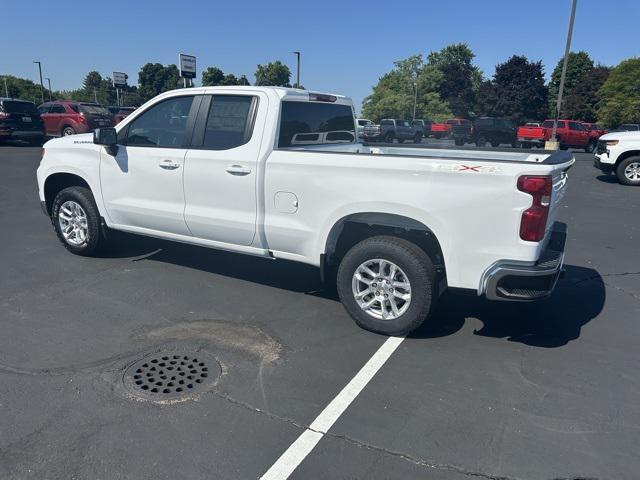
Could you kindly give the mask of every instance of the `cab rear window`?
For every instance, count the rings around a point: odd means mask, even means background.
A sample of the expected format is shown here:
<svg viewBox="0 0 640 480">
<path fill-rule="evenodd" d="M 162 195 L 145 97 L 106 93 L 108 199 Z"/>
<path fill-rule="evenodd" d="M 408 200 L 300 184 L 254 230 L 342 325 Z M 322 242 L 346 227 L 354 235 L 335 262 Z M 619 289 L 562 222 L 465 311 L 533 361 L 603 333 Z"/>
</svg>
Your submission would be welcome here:
<svg viewBox="0 0 640 480">
<path fill-rule="evenodd" d="M 329 143 L 351 143 L 355 141 L 355 124 L 351 106 L 345 105 L 309 102 L 285 101 L 282 104 L 278 145 L 279 148 L 302 145 L 313 145 Z"/>
<path fill-rule="evenodd" d="M 38 115 L 38 111 L 34 103 L 29 102 L 19 101 L 3 101 L 0 105 L 5 113 L 9 113 L 33 115 Z"/>
</svg>

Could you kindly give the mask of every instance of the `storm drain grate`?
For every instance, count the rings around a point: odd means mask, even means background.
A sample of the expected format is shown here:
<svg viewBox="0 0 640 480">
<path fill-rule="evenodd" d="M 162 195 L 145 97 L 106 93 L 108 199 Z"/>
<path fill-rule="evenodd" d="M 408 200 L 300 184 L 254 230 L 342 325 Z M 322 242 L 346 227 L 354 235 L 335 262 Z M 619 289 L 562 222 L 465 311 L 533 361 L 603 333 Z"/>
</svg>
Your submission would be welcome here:
<svg viewBox="0 0 640 480">
<path fill-rule="evenodd" d="M 208 389 L 216 380 L 220 374 L 220 368 L 217 362 L 200 353 L 165 352 L 152 354 L 133 364 L 126 370 L 123 378 L 125 387 L 135 395 L 147 399 L 158 401 L 185 399 Z"/>
</svg>

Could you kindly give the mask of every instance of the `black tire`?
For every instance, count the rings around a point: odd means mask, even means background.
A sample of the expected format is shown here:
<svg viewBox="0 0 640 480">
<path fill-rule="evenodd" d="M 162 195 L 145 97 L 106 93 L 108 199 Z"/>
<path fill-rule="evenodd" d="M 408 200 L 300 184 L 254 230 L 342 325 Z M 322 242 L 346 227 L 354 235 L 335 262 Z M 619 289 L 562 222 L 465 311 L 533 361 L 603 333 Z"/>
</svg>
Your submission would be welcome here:
<svg viewBox="0 0 640 480">
<path fill-rule="evenodd" d="M 61 135 L 64 136 L 75 135 L 76 133 L 75 129 L 73 127 L 66 125 L 62 128 L 61 133 Z"/>
<path fill-rule="evenodd" d="M 490 142 L 490 143 L 493 148 L 497 148 L 500 144 L 499 142 L 494 141 Z"/>
<path fill-rule="evenodd" d="M 393 141 L 394 137 L 392 133 L 387 133 L 384 137 L 383 141 L 386 143 L 393 143 Z"/>
<path fill-rule="evenodd" d="M 435 139 L 440 139 L 442 138 L 442 134 L 440 133 L 435 133 L 434 136 Z"/>
<path fill-rule="evenodd" d="M 480 148 L 483 147 L 485 147 L 487 142 L 486 138 L 482 137 L 479 137 L 476 141 L 476 146 Z"/>
<path fill-rule="evenodd" d="M 511 143 L 511 147 L 514 148 L 521 148 L 520 142 L 516 141 L 515 141 Z"/>
<path fill-rule="evenodd" d="M 63 189 L 56 196 L 52 205 L 51 219 L 58 238 L 67 250 L 77 255 L 86 256 L 93 256 L 97 254 L 104 245 L 106 239 L 101 235 L 100 226 L 100 215 L 91 191 L 83 187 L 74 186 Z M 59 216 L 61 206 L 68 201 L 72 201 L 80 205 L 84 211 L 87 219 L 87 232 L 85 241 L 79 245 L 74 245 L 70 243 L 65 239 L 60 225 Z"/>
<path fill-rule="evenodd" d="M 421 143 L 422 141 L 422 135 L 419 133 L 417 133 L 414 137 L 413 142 L 417 144 Z"/>
<path fill-rule="evenodd" d="M 465 142 L 463 141 L 465 140 L 461 139 L 456 138 L 454 141 L 455 145 L 458 146 L 463 146 Z"/>
<path fill-rule="evenodd" d="M 595 151 L 597 144 L 598 143 L 594 141 L 590 141 L 588 145 L 585 148 L 585 152 L 588 153 L 592 153 Z"/>
<path fill-rule="evenodd" d="M 406 139 L 399 138 L 397 139 L 398 143 L 404 143 L 404 140 Z"/>
<path fill-rule="evenodd" d="M 615 172 L 618 179 L 621 184 L 629 186 L 640 186 L 640 178 L 635 179 L 627 177 L 625 171 L 628 167 L 632 166 L 632 168 L 635 163 L 636 167 L 634 168 L 640 168 L 640 156 L 633 156 L 625 159 L 620 162 L 616 168 Z"/>
<path fill-rule="evenodd" d="M 436 273 L 432 261 L 426 253 L 416 245 L 406 240 L 397 237 L 387 236 L 379 236 L 366 239 L 357 244 L 346 253 L 339 266 L 337 276 L 337 290 L 342 303 L 346 310 L 358 325 L 363 328 L 380 334 L 396 336 L 405 335 L 419 327 L 429 315 L 437 301 L 436 290 Z M 407 310 L 395 319 L 382 319 L 376 318 L 361 309 L 356 300 L 352 288 L 352 280 L 356 271 L 361 264 L 371 259 L 383 259 L 394 263 L 405 273 L 411 286 L 411 299 Z"/>
</svg>

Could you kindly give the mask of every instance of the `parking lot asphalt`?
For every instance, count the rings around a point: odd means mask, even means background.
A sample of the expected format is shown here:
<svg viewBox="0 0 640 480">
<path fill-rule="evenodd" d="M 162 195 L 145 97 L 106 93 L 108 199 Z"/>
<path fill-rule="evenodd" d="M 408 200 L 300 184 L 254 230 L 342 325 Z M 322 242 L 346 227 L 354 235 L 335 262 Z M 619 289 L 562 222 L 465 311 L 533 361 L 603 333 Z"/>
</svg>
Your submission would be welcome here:
<svg viewBox="0 0 640 480">
<path fill-rule="evenodd" d="M 315 269 L 299 264 L 267 260 L 127 235 L 116 235 L 114 247 L 100 259 L 73 256 L 62 247 L 39 207 L 35 175 L 40 148 L 0 145 L 0 233 L 0 479 L 248 479 L 260 477 L 296 439 L 387 339 L 357 328 L 331 292 L 322 287 Z M 552 298 L 532 304 L 492 303 L 480 298 L 446 295 L 431 320 L 403 342 L 290 477 L 297 479 L 546 479 L 565 478 L 636 479 L 640 470 L 640 257 L 640 189 L 622 186 L 593 168 L 591 155 L 577 153 L 560 219 L 569 225 L 565 274 Z M 215 358 L 222 373 L 211 390 L 179 403 L 154 403 L 131 397 L 121 383 L 125 369 L 149 353 L 162 352 L 198 352 Z"/>
</svg>

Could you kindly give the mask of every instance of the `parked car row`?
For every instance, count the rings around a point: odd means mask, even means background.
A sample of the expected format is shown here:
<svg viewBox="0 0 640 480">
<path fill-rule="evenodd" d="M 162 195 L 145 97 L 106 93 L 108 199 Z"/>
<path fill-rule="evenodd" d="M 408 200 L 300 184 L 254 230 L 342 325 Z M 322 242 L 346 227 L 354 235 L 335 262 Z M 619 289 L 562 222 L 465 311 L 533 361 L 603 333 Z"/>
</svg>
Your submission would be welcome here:
<svg viewBox="0 0 640 480">
<path fill-rule="evenodd" d="M 110 127 L 115 125 L 136 109 L 135 108 L 113 106 L 105 107 L 97 103 L 66 100 L 47 101 L 38 107 L 32 102 L 18 99 L 0 97 L 0 141 L 9 139 L 24 140 L 34 144 L 41 144 L 46 136 L 57 137 L 90 132 L 97 128 Z"/>
</svg>

